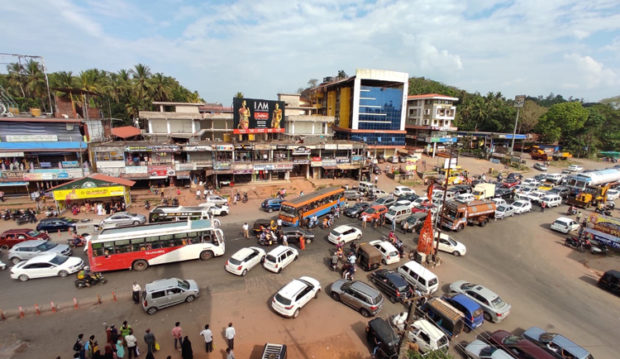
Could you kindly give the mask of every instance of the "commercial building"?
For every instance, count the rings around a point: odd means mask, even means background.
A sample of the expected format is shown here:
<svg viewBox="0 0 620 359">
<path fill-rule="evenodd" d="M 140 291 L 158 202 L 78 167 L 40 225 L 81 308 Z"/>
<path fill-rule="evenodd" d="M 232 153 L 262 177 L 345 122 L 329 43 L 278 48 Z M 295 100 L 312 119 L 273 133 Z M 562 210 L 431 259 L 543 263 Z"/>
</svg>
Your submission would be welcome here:
<svg viewBox="0 0 620 359">
<path fill-rule="evenodd" d="M 453 123 L 456 115 L 456 108 L 455 104 L 459 99 L 455 97 L 447 96 L 439 94 L 421 94 L 407 97 L 406 141 L 408 149 L 423 149 L 428 153 L 435 153 L 437 150 L 437 144 L 452 143 L 457 142 L 456 129 Z"/>
<path fill-rule="evenodd" d="M 358 69 L 354 76 L 343 78 L 326 77 L 323 83 L 309 91 L 309 97 L 318 114 L 335 117 L 335 122 L 333 127 L 335 139 L 366 143 L 368 150 L 368 155 L 374 156 L 379 155 L 388 156 L 405 147 L 405 113 L 408 89 L 408 73 L 383 70 L 365 69 Z"/>
</svg>

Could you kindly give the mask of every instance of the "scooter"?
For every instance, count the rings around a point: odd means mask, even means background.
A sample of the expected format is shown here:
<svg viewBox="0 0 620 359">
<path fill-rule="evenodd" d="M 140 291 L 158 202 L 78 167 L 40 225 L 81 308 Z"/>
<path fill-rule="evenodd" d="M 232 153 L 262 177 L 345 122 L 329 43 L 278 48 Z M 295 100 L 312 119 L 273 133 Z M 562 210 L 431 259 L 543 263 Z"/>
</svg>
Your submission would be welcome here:
<svg viewBox="0 0 620 359">
<path fill-rule="evenodd" d="M 76 279 L 74 283 L 77 288 L 81 288 L 88 287 L 98 284 L 98 283 L 105 284 L 107 283 L 107 279 L 105 279 L 101 273 L 98 272 L 84 278 L 82 279 Z"/>
<path fill-rule="evenodd" d="M 15 218 L 17 225 L 19 225 L 27 223 L 36 223 L 37 221 L 36 216 L 35 216 L 31 213 L 25 213 Z"/>
<path fill-rule="evenodd" d="M 72 248 L 82 247 L 85 246 L 86 242 L 84 236 L 78 236 L 72 239 L 67 239 L 67 244 Z"/>
<path fill-rule="evenodd" d="M 585 249 L 583 240 L 581 240 L 575 237 L 567 237 L 565 240 L 564 244 L 567 246 L 577 250 L 584 253 Z"/>
<path fill-rule="evenodd" d="M 150 210 L 150 206 L 151 208 L 149 201 L 145 201 L 145 209 Z"/>
<path fill-rule="evenodd" d="M 575 215 L 577 214 L 577 210 L 574 206 L 570 206 L 567 212 L 568 215 Z"/>
</svg>

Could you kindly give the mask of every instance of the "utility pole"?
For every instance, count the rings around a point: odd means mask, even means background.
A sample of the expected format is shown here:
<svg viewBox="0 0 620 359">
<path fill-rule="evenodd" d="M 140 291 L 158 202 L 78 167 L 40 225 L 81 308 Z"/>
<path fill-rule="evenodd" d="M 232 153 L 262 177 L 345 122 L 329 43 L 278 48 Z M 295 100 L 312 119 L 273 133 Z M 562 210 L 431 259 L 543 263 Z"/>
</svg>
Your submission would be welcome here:
<svg viewBox="0 0 620 359">
<path fill-rule="evenodd" d="M 514 150 L 514 145 L 517 128 L 518 121 L 519 115 L 519 111 L 524 105 L 525 99 L 525 95 L 517 95 L 519 96 L 515 96 L 515 103 L 514 107 L 518 108 L 517 109 L 514 128 L 513 130 L 513 134 L 511 143 L 510 152 L 511 157 L 512 157 Z"/>
</svg>

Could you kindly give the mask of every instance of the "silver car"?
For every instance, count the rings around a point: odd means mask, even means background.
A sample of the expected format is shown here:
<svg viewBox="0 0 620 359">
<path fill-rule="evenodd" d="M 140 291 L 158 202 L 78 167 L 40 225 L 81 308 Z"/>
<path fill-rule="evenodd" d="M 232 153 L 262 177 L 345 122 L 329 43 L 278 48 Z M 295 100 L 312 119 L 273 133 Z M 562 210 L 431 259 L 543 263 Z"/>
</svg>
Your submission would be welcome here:
<svg viewBox="0 0 620 359">
<path fill-rule="evenodd" d="M 125 212 L 118 212 L 106 218 L 99 225 L 103 228 L 110 228 L 128 226 L 134 226 L 146 223 L 146 218 L 144 215 Z"/>
<path fill-rule="evenodd" d="M 495 218 L 497 219 L 501 219 L 512 216 L 516 213 L 514 213 L 514 209 L 511 205 L 505 204 L 503 205 L 499 205 L 496 210 L 495 214 Z"/>
<path fill-rule="evenodd" d="M 340 279 L 332 284 L 330 288 L 330 295 L 334 300 L 339 301 L 347 305 L 360 312 L 365 317 L 369 317 L 378 313 L 382 308 L 384 300 L 383 296 L 378 290 L 363 282 L 359 281 L 349 281 L 344 279 Z"/>
<path fill-rule="evenodd" d="M 176 278 L 160 279 L 145 285 L 145 289 L 142 293 L 142 306 L 146 313 L 150 315 L 154 314 L 159 310 L 171 306 L 185 302 L 189 303 L 193 301 L 199 296 L 200 292 L 196 282 L 190 279 L 186 280 Z"/>
<path fill-rule="evenodd" d="M 22 261 L 44 254 L 61 254 L 67 256 L 71 256 L 72 252 L 71 248 L 67 245 L 54 243 L 46 240 L 39 239 L 37 240 L 29 240 L 16 244 L 9 250 L 8 255 L 9 260 L 14 264 L 16 264 Z"/>
<path fill-rule="evenodd" d="M 510 313 L 511 305 L 505 302 L 496 294 L 484 286 L 467 282 L 462 280 L 452 283 L 449 288 L 451 293 L 461 293 L 466 295 L 478 303 L 482 308 L 484 312 L 484 317 L 486 321 L 499 322 L 506 318 Z"/>
</svg>

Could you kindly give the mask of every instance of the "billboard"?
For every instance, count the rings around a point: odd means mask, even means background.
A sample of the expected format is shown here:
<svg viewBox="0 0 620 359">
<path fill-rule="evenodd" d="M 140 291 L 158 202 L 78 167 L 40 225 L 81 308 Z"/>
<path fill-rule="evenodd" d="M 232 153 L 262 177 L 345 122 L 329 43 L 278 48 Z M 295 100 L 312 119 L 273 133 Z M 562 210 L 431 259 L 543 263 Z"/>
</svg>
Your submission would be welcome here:
<svg viewBox="0 0 620 359">
<path fill-rule="evenodd" d="M 284 107 L 285 105 L 283 101 L 276 101 L 255 99 L 237 98 L 233 98 L 233 113 L 234 127 L 233 134 L 276 133 L 284 133 Z"/>
</svg>

